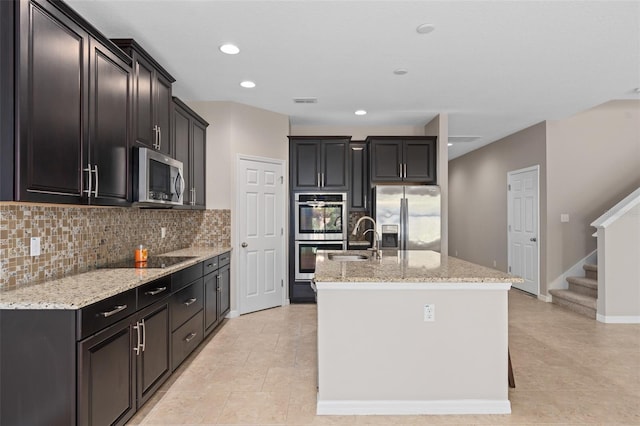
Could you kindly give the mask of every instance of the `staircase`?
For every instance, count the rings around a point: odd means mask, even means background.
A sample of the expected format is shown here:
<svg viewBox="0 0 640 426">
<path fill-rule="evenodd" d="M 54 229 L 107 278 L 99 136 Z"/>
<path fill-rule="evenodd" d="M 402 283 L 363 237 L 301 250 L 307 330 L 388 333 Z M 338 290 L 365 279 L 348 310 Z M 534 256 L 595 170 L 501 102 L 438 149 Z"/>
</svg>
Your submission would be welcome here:
<svg viewBox="0 0 640 426">
<path fill-rule="evenodd" d="M 555 289 L 548 291 L 553 297 L 553 303 L 567 308 L 572 311 L 594 319 L 596 318 L 598 289 L 597 274 L 597 265 L 591 264 L 584 264 L 583 268 L 585 272 L 585 277 L 567 277 L 566 281 L 570 287 L 566 290 Z"/>
</svg>

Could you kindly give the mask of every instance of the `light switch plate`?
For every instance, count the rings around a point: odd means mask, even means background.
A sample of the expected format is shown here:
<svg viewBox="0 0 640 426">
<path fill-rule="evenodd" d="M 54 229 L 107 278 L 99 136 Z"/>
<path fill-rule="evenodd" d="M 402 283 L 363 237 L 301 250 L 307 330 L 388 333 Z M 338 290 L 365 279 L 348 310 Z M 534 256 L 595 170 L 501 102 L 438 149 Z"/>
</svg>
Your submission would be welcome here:
<svg viewBox="0 0 640 426">
<path fill-rule="evenodd" d="M 39 237 L 32 237 L 30 240 L 30 256 L 38 256 L 41 254 L 40 239 Z"/>
</svg>

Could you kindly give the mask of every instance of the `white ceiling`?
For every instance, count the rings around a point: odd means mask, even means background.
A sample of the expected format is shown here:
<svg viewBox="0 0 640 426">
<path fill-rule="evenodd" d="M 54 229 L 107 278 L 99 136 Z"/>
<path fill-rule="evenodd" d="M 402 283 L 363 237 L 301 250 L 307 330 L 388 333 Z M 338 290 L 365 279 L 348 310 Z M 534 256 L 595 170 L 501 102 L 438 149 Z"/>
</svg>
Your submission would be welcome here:
<svg viewBox="0 0 640 426">
<path fill-rule="evenodd" d="M 442 111 L 449 114 L 449 136 L 478 136 L 476 142 L 459 142 L 450 147 L 450 159 L 541 121 L 563 118 L 613 99 L 640 99 L 635 89 L 640 87 L 640 1 L 329 1 L 295 0 L 285 1 L 67 0 L 70 5 L 108 37 L 133 37 L 175 77 L 174 94 L 185 100 L 234 101 L 289 115 L 292 125 L 424 125 Z M 242 52 L 234 56 L 222 54 L 217 48 L 228 41 L 239 46 Z M 318 104 L 294 105 L 294 97 L 318 97 Z M 431 34 L 418 34 L 415 27 L 424 23 L 436 25 Z M 255 89 L 240 88 L 239 82 L 246 79 L 256 81 Z M 401 77 L 392 73 L 396 68 L 407 68 L 409 73 Z M 356 108 L 368 110 L 367 116 L 354 116 Z"/>
</svg>

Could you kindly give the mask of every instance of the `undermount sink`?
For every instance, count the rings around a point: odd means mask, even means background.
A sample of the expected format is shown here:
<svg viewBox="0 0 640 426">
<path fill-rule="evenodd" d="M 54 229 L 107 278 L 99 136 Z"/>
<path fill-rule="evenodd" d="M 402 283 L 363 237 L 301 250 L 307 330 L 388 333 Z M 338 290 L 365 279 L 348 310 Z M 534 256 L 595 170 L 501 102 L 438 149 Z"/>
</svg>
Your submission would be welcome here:
<svg viewBox="0 0 640 426">
<path fill-rule="evenodd" d="M 365 255 L 359 254 L 345 254 L 333 253 L 329 253 L 328 256 L 330 260 L 339 261 L 364 261 L 369 259 L 369 257 Z"/>
</svg>

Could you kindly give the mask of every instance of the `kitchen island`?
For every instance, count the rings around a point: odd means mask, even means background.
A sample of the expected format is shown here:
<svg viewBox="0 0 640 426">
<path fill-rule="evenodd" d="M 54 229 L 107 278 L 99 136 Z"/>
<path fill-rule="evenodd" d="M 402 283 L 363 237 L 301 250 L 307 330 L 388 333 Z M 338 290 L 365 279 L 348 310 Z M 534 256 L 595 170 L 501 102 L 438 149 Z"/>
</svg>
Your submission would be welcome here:
<svg viewBox="0 0 640 426">
<path fill-rule="evenodd" d="M 317 252 L 315 279 L 318 309 L 318 390 L 317 413 L 337 415 L 358 414 L 505 414 L 511 411 L 508 396 L 508 292 L 512 283 L 522 281 L 518 277 L 431 251 L 384 251 L 381 259 L 375 259 L 366 251 L 347 251 L 343 252 Z M 365 261 L 330 260 L 336 254 L 369 256 Z"/>
</svg>

